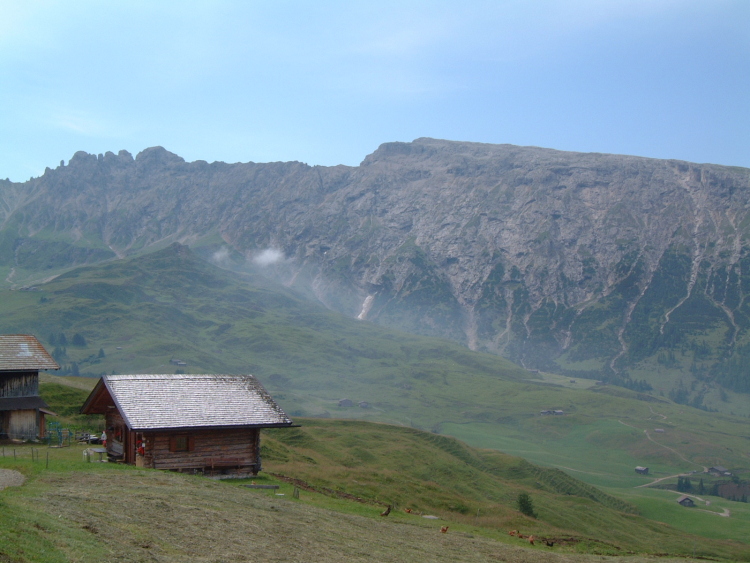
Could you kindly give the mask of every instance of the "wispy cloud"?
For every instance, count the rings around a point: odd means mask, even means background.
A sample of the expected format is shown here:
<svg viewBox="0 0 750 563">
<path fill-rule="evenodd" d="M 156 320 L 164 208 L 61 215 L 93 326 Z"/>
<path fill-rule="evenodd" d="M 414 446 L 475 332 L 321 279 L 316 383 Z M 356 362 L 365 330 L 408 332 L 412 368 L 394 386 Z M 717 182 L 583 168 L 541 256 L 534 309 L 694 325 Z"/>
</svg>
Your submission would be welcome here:
<svg viewBox="0 0 750 563">
<path fill-rule="evenodd" d="M 264 267 L 277 263 L 283 260 L 284 256 L 282 252 L 276 249 L 269 248 L 260 252 L 260 253 L 253 257 L 253 262 L 257 265 Z"/>
<path fill-rule="evenodd" d="M 212 257 L 212 261 L 216 264 L 221 267 L 225 267 L 229 265 L 230 261 L 229 259 L 230 255 L 229 248 L 223 247 L 213 253 Z"/>
</svg>

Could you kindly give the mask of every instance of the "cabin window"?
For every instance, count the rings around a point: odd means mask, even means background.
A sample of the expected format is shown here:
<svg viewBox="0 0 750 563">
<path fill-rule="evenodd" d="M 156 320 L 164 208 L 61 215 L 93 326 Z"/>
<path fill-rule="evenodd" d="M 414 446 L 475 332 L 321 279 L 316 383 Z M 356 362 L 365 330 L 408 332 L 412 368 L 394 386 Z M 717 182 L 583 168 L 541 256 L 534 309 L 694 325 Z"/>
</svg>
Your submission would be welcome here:
<svg viewBox="0 0 750 563">
<path fill-rule="evenodd" d="M 194 440 L 193 436 L 185 435 L 174 435 L 170 437 L 170 452 L 186 452 L 194 450 Z"/>
</svg>

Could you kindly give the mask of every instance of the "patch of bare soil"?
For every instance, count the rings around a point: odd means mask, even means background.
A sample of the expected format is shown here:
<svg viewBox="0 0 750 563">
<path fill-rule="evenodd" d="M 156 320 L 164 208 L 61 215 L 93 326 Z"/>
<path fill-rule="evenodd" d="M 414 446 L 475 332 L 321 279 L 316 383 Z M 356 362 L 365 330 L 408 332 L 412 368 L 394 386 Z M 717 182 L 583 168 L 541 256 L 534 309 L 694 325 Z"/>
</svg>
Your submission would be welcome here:
<svg viewBox="0 0 750 563">
<path fill-rule="evenodd" d="M 13 486 L 20 486 L 25 482 L 25 478 L 20 472 L 12 470 L 4 469 L 0 469 L 0 490 L 6 487 Z"/>
<path fill-rule="evenodd" d="M 207 480 L 166 473 L 128 471 L 84 474 L 50 475 L 40 479 L 50 485 L 31 500 L 48 514 L 89 533 L 109 551 L 106 561 L 125 562 L 217 562 L 232 561 L 357 563 L 378 561 L 399 562 L 471 562 L 552 563 L 603 561 L 611 558 L 556 553 L 553 547 L 522 548 L 461 533 L 440 533 L 440 524 L 408 523 L 343 514 L 312 507 L 266 493 Z M 648 559 L 616 557 L 612 559 L 621 563 L 634 563 Z"/>
</svg>

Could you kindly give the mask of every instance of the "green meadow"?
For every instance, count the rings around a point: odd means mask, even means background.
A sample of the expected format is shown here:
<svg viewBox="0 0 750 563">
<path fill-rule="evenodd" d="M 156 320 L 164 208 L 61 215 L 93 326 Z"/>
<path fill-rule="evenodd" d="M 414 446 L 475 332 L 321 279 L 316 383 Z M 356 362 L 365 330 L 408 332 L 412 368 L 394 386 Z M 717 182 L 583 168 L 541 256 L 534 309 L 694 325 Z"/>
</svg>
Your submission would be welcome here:
<svg viewBox="0 0 750 563">
<path fill-rule="evenodd" d="M 24 485 L 0 490 L 0 557 L 14 562 L 239 560 L 263 559 L 326 561 L 365 560 L 376 552 L 393 561 L 409 561 L 421 556 L 433 561 L 601 561 L 603 555 L 640 563 L 650 554 L 692 558 L 692 545 L 697 545 L 696 556 L 716 560 L 750 560 L 750 547 L 732 539 L 711 538 L 654 521 L 634 506 L 556 470 L 539 467 L 515 456 L 470 447 L 452 438 L 404 427 L 356 421 L 301 419 L 302 428 L 265 431 L 262 439 L 263 471 L 256 479 L 217 482 L 210 479 L 115 464 L 84 461 L 82 445 L 54 449 L 37 445 L 6 445 L 0 457 L 0 469 L 19 471 L 27 478 Z M 530 494 L 537 517 L 531 518 L 517 511 L 516 500 L 520 491 Z M 45 398 L 62 406 L 63 393 L 55 383 L 45 383 Z M 508 535 L 512 528 L 537 537 L 536 546 Z M 243 484 L 278 485 L 276 490 L 249 490 Z M 393 508 L 386 519 L 379 515 L 388 504 Z M 447 539 L 440 535 L 440 526 L 449 526 Z"/>
</svg>

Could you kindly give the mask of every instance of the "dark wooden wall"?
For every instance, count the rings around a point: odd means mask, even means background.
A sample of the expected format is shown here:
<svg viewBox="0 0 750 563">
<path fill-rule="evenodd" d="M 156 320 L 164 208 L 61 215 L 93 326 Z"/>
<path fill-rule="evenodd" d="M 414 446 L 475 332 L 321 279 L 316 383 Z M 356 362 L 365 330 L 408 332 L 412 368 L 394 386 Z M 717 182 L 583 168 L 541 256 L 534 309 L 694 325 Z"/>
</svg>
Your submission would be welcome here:
<svg viewBox="0 0 750 563">
<path fill-rule="evenodd" d="M 11 438 L 24 439 L 34 439 L 43 434 L 43 428 L 40 428 L 44 416 L 36 409 L 17 410 L 5 411 L 0 419 L 0 435 Z M 0 398 L 15 398 L 39 396 L 38 371 L 11 371 L 7 372 L 0 372 Z"/>
<path fill-rule="evenodd" d="M 38 375 L 38 371 L 28 371 L 26 372 L 4 372 L 0 373 L 0 398 L 39 396 Z"/>
<path fill-rule="evenodd" d="M 105 429 L 107 437 L 107 450 L 109 455 L 116 455 L 123 454 L 125 461 L 132 462 L 134 446 L 131 439 L 130 433 L 124 420 L 118 410 L 112 407 L 107 409 L 105 416 Z"/>
</svg>

